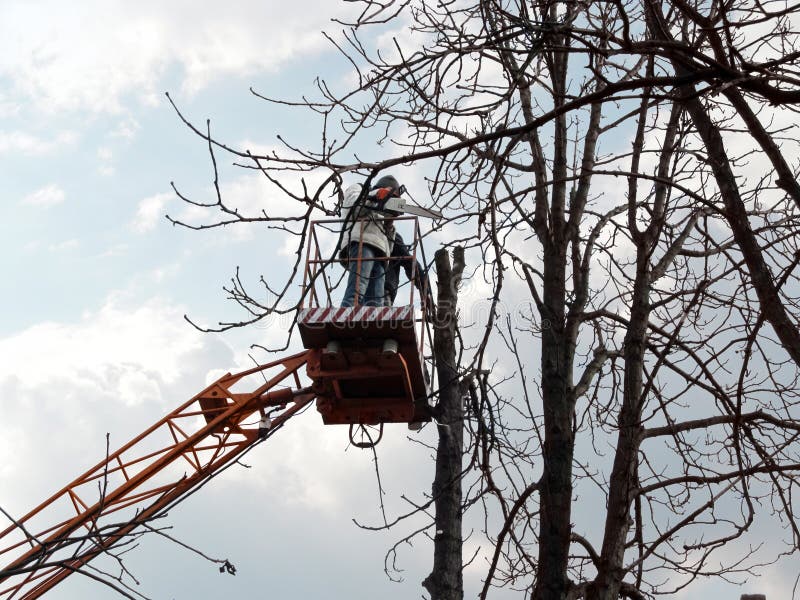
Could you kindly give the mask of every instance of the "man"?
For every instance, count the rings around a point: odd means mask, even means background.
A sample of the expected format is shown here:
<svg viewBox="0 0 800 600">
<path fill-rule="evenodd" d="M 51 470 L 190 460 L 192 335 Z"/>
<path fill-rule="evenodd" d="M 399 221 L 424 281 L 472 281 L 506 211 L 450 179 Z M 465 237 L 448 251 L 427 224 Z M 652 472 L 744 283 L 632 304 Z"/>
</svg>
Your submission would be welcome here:
<svg viewBox="0 0 800 600">
<path fill-rule="evenodd" d="M 339 252 L 340 259 L 344 260 L 348 273 L 348 280 L 341 306 L 348 307 L 356 305 L 383 306 L 385 301 L 385 278 L 386 260 L 391 252 L 395 232 L 390 220 L 379 212 L 380 207 L 391 197 L 401 197 L 403 188 L 393 176 L 385 175 L 377 180 L 370 190 L 365 201 L 359 201 L 364 187 L 360 184 L 354 184 L 345 190 L 342 208 L 345 218 L 345 226 Z"/>
<path fill-rule="evenodd" d="M 420 298 L 426 298 L 427 310 L 433 310 L 433 299 L 427 275 L 423 266 L 417 260 L 415 270 L 413 266 L 413 260 L 411 254 L 411 249 L 404 241 L 399 232 L 395 232 L 392 249 L 385 274 L 385 305 L 389 306 L 394 305 L 399 285 L 400 272 L 401 266 L 409 281 L 413 282 L 420 294 Z"/>
</svg>

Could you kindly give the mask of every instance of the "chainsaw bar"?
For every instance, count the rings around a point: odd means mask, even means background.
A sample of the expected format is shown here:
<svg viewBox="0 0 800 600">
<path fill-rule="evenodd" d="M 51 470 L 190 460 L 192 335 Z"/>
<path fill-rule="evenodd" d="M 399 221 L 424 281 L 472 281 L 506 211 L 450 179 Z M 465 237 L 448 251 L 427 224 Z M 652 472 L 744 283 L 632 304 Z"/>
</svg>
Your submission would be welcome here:
<svg viewBox="0 0 800 600">
<path fill-rule="evenodd" d="M 408 214 L 434 219 L 441 219 L 443 214 L 437 211 L 410 204 L 406 199 L 393 197 L 389 199 L 380 207 L 376 206 L 370 208 L 395 215 Z"/>
</svg>

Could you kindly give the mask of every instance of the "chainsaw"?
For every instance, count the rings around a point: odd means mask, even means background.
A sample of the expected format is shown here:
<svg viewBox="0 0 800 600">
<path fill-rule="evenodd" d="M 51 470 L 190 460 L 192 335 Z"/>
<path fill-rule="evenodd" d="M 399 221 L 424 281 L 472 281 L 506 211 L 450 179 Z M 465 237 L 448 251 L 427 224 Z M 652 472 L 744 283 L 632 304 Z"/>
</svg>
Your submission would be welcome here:
<svg viewBox="0 0 800 600">
<path fill-rule="evenodd" d="M 402 196 L 405 191 L 405 186 L 401 186 L 399 191 L 400 197 L 395 196 L 387 197 L 391 191 L 389 188 L 383 188 L 372 191 L 370 195 L 366 198 L 365 207 L 380 212 L 387 213 L 393 216 L 399 216 L 403 214 L 409 214 L 438 220 L 442 218 L 442 213 L 431 209 L 427 209 L 413 204 Z"/>
</svg>

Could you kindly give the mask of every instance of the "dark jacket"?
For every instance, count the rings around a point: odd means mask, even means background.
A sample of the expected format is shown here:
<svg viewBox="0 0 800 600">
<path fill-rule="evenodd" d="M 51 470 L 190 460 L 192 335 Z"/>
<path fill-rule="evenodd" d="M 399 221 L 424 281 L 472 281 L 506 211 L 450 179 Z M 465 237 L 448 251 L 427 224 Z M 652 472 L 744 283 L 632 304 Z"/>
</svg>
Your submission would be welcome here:
<svg viewBox="0 0 800 600">
<path fill-rule="evenodd" d="M 432 298 L 427 275 L 422 265 L 417 260 L 415 272 L 412 267 L 414 263 L 411 254 L 411 249 L 404 241 L 399 233 L 395 233 L 394 242 L 386 270 L 384 286 L 386 305 L 393 305 L 398 291 L 400 274 L 400 269 L 403 269 L 409 281 L 411 281 L 413 271 L 414 284 L 419 291 L 420 298 L 428 296 L 428 310 L 432 310 Z"/>
</svg>

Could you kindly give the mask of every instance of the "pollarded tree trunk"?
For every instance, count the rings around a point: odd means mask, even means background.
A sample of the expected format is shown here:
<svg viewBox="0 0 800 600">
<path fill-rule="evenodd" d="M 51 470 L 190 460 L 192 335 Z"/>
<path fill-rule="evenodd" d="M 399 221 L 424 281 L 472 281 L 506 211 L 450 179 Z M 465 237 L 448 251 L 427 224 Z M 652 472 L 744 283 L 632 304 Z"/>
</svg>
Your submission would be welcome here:
<svg viewBox="0 0 800 600">
<path fill-rule="evenodd" d="M 437 309 L 434 330 L 434 353 L 436 357 L 438 379 L 440 386 L 439 400 L 435 414 L 439 436 L 433 492 L 435 511 L 434 563 L 432 571 L 422 584 L 430 592 L 432 600 L 461 600 L 463 596 L 462 557 L 462 505 L 463 405 L 456 359 L 455 331 L 456 325 L 458 287 L 464 267 L 464 249 L 458 246 L 454 251 L 452 269 L 447 250 L 441 249 L 435 255 L 438 283 Z"/>
</svg>

